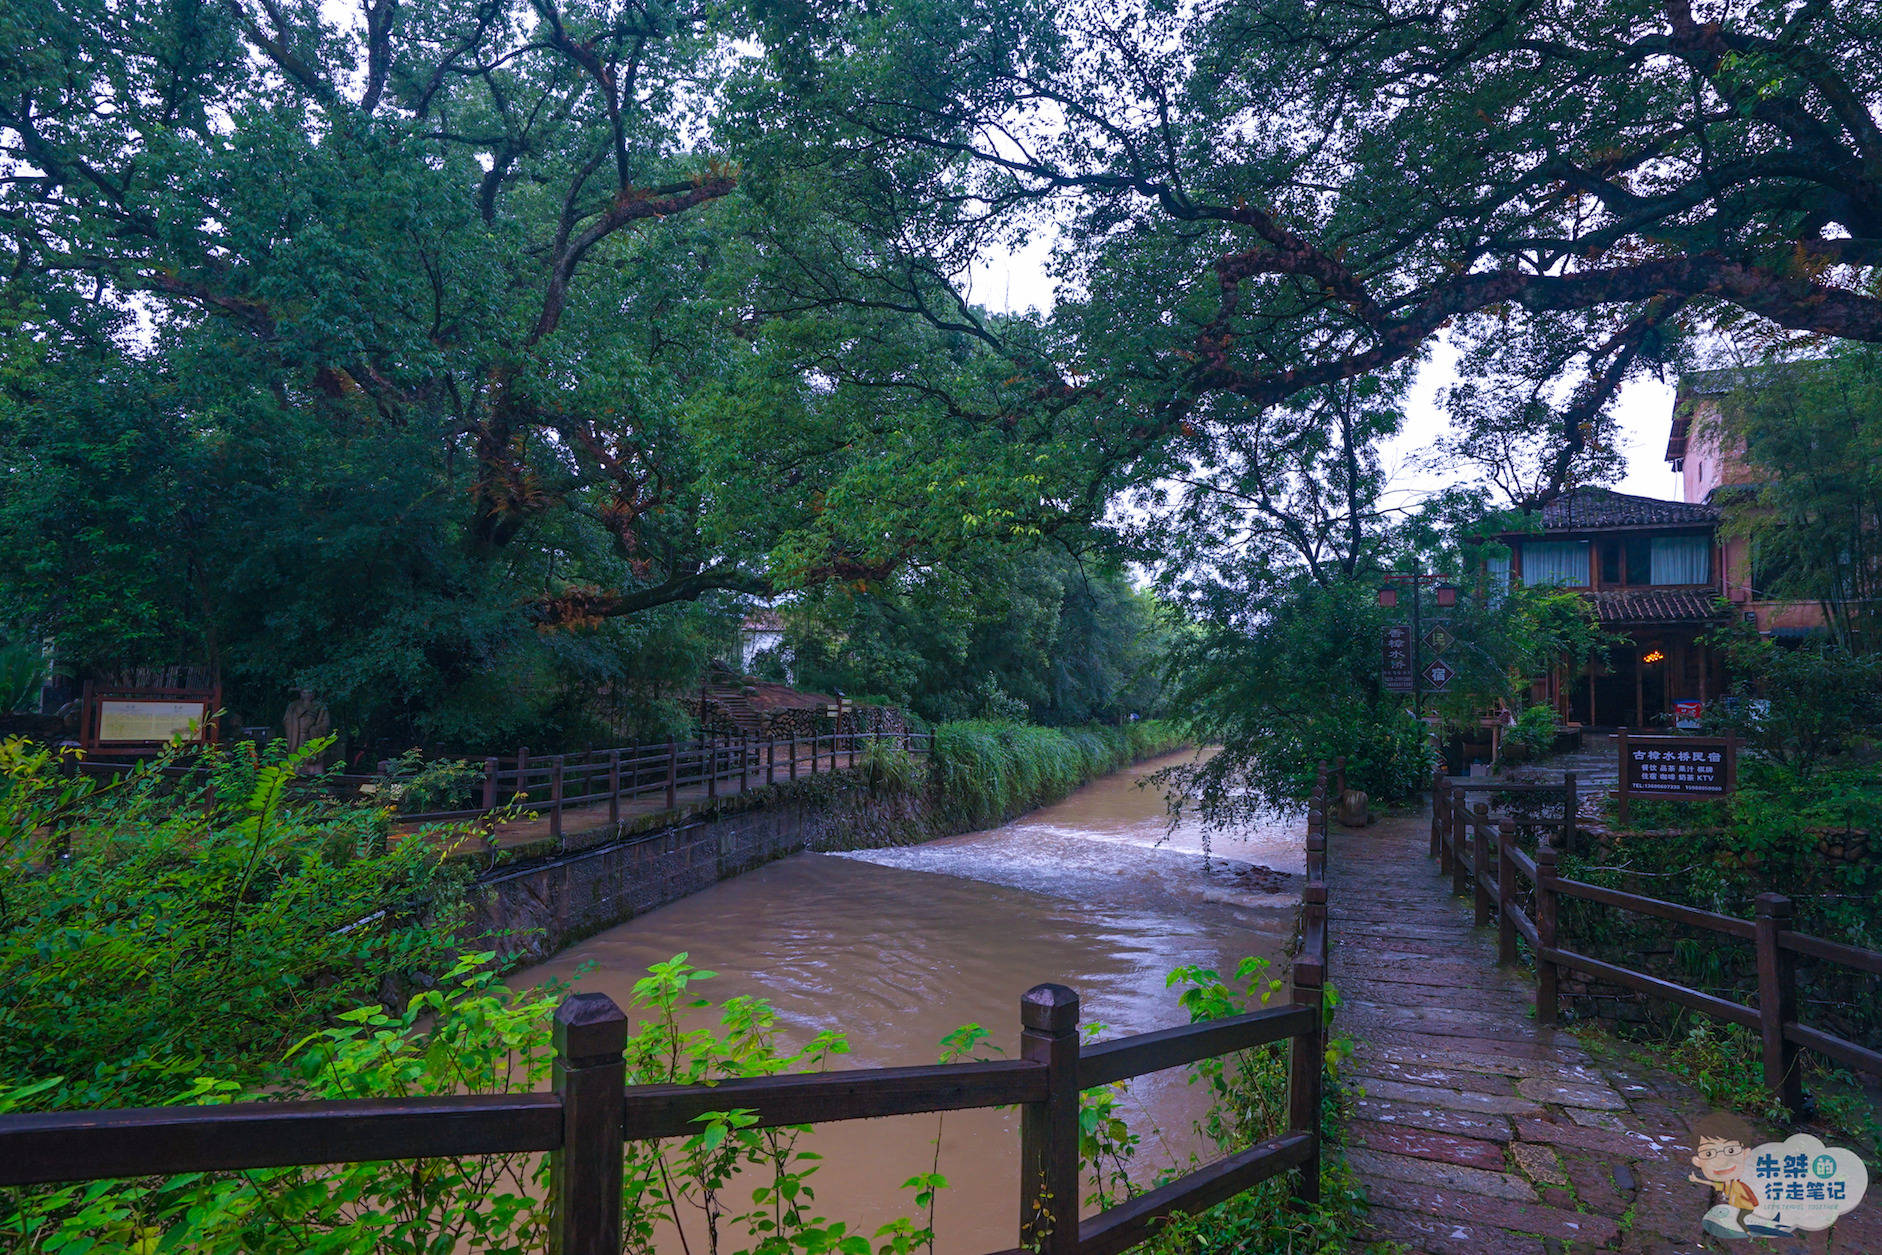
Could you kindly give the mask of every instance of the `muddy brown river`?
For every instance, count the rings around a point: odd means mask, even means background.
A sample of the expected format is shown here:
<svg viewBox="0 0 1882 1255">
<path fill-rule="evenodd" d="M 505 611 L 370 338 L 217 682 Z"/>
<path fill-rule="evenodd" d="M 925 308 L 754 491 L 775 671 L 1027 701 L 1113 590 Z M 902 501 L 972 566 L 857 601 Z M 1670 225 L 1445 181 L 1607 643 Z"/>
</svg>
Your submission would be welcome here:
<svg viewBox="0 0 1882 1255">
<path fill-rule="evenodd" d="M 990 1030 L 989 1044 L 1010 1055 L 1018 1048 L 1018 997 L 1036 982 L 1058 981 L 1080 992 L 1083 1020 L 1104 1023 L 1107 1037 L 1186 1021 L 1165 976 L 1180 964 L 1205 964 L 1226 972 L 1248 954 L 1279 959 L 1292 929 L 1303 855 L 1299 817 L 1282 816 L 1215 839 L 1206 867 L 1200 831 L 1188 823 L 1170 832 L 1161 795 L 1138 781 L 1183 756 L 1172 756 L 1097 780 L 1062 802 L 999 828 L 903 848 L 791 856 L 604 932 L 511 979 L 516 984 L 568 977 L 592 963 L 576 988 L 606 992 L 623 1005 L 648 965 L 680 953 L 718 977 L 697 988 L 717 1002 L 738 993 L 765 998 L 775 1007 L 787 1039 L 799 1043 L 824 1030 L 842 1030 L 852 1050 L 832 1065 L 843 1068 L 933 1063 L 943 1035 L 970 1021 Z M 864 1232 L 915 1208 L 900 1183 L 931 1166 L 940 1136 L 939 1170 L 951 1182 L 938 1201 L 936 1224 L 940 1255 L 974 1255 L 1015 1246 L 1019 1201 L 1016 1118 L 1013 1112 L 975 1111 L 821 1125 L 804 1145 L 825 1157 L 813 1180 L 818 1211 Z M 1194 1150 L 1195 1091 L 1176 1072 L 1135 1081 L 1126 1104 L 1133 1128 L 1145 1136 L 1140 1169 L 1146 1175 Z M 1252 864 L 1289 874 L 1284 882 L 1248 870 Z"/>
</svg>

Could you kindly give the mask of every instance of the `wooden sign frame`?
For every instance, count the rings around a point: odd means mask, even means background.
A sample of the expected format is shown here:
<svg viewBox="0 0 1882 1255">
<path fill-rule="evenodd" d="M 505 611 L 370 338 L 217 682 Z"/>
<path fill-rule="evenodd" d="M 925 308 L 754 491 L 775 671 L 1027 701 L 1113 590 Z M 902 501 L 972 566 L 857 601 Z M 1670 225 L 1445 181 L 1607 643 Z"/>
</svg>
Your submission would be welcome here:
<svg viewBox="0 0 1882 1255">
<path fill-rule="evenodd" d="M 184 713 L 181 709 L 166 710 L 162 707 L 196 707 L 201 714 L 183 721 L 182 727 L 193 721 L 197 728 L 196 744 L 207 745 L 216 741 L 216 715 L 222 706 L 220 684 L 208 689 L 167 688 L 95 687 L 89 680 L 84 687 L 80 745 L 86 751 L 152 752 L 167 744 L 171 737 L 123 735 L 122 729 L 112 727 L 115 717 L 144 715 L 147 730 L 166 722 L 176 727 L 175 719 Z M 115 711 L 107 708 L 115 706 L 128 707 L 146 706 L 157 708 L 149 711 Z"/>
<path fill-rule="evenodd" d="M 1624 727 L 1616 734 L 1618 778 L 1618 817 L 1623 824 L 1630 819 L 1630 801 L 1636 798 L 1647 800 L 1702 801 L 1726 797 L 1736 790 L 1738 739 L 1734 737 L 1650 736 L 1630 736 Z M 1637 788 L 1632 785 L 1630 749 L 1650 752 L 1697 753 L 1720 752 L 1722 757 L 1718 765 L 1719 788 L 1714 789 L 1696 789 L 1685 791 L 1665 791 Z"/>
</svg>

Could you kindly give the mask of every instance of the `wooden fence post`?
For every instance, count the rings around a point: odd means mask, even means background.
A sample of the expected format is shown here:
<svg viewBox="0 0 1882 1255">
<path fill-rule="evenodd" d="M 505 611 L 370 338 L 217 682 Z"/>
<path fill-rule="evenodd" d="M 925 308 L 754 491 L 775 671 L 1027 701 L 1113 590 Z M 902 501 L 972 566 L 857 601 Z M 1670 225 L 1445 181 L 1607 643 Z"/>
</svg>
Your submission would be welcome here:
<svg viewBox="0 0 1882 1255">
<path fill-rule="evenodd" d="M 1497 888 L 1496 907 L 1498 919 L 1499 947 L 1499 964 L 1513 964 L 1517 959 L 1517 933 L 1511 908 L 1515 900 L 1516 865 L 1513 856 L 1516 840 L 1515 824 L 1503 821 L 1497 827 Z"/>
<path fill-rule="evenodd" d="M 718 793 L 719 754 L 718 739 L 716 734 L 711 740 L 705 751 L 705 759 L 704 768 L 707 779 L 707 798 L 716 798 Z"/>
<path fill-rule="evenodd" d="M 1021 1109 L 1021 1185 L 1019 1246 L 1039 1255 L 1075 1255 L 1079 1247 L 1080 1147 L 1078 1070 L 1079 1050 L 1079 996 L 1067 986 L 1047 983 L 1035 986 L 1021 997 L 1021 1057 L 1047 1066 L 1047 1096 L 1043 1102 L 1024 1104 Z"/>
<path fill-rule="evenodd" d="M 798 776 L 798 739 L 794 730 L 789 739 L 789 779 L 795 781 Z"/>
<path fill-rule="evenodd" d="M 1622 824 L 1629 823 L 1631 811 L 1629 783 L 1628 742 L 1627 728 L 1623 727 L 1617 729 L 1616 738 L 1618 749 L 1618 764 L 1619 770 L 1617 819 Z"/>
<path fill-rule="evenodd" d="M 775 765 L 777 743 L 774 735 L 766 740 L 766 782 L 767 786 L 775 784 L 776 776 Z"/>
<path fill-rule="evenodd" d="M 1493 903 L 1490 888 L 1484 883 L 1490 868 L 1489 847 L 1490 833 L 1494 830 L 1487 816 L 1487 804 L 1484 804 L 1478 823 L 1473 826 L 1472 838 L 1471 885 L 1475 924 L 1480 927 L 1488 923 Z"/>
<path fill-rule="evenodd" d="M 550 774 L 550 828 L 552 839 L 560 841 L 562 834 L 562 818 L 564 787 L 564 776 L 566 755 L 557 755 L 552 763 Z"/>
<path fill-rule="evenodd" d="M 1538 984 L 1537 1021 L 1539 1025 L 1552 1026 L 1558 1021 L 1558 966 L 1549 956 L 1557 947 L 1557 922 L 1558 899 L 1555 888 L 1559 853 L 1545 842 L 1539 846 L 1536 854 L 1537 878 L 1535 893 L 1538 946 L 1537 958 Z"/>
<path fill-rule="evenodd" d="M 1313 1134 L 1314 1142 L 1311 1155 L 1301 1166 L 1293 1197 L 1309 1205 L 1319 1203 L 1321 1167 L 1320 1126 L 1324 1056 L 1324 966 L 1320 957 L 1297 956 L 1292 971 L 1292 1003 L 1313 1009 L 1315 1025 L 1308 1032 L 1290 1039 L 1289 1130 Z"/>
<path fill-rule="evenodd" d="M 621 751 L 617 748 L 609 751 L 609 824 L 618 824 L 620 819 L 620 798 L 622 786 L 621 775 Z"/>
<path fill-rule="evenodd" d="M 1577 773 L 1570 771 L 1564 774 L 1564 787 L 1565 795 L 1563 824 L 1560 830 L 1559 840 L 1550 843 L 1571 853 L 1575 853 L 1575 843 L 1579 804 L 1578 781 Z"/>
<path fill-rule="evenodd" d="M 495 757 L 486 758 L 484 766 L 485 774 L 483 793 L 483 809 L 487 812 L 497 808 L 499 760 Z"/>
<path fill-rule="evenodd" d="M 1448 800 L 1448 783 L 1441 768 L 1434 771 L 1432 790 L 1432 811 L 1429 841 L 1429 855 L 1436 858 L 1440 855 L 1442 831 L 1446 804 Z"/>
<path fill-rule="evenodd" d="M 679 748 L 678 741 L 669 742 L 669 750 L 665 794 L 665 808 L 670 811 L 677 808 L 677 792 L 679 761 Z"/>
<path fill-rule="evenodd" d="M 1454 827 L 1452 874 L 1452 893 L 1458 897 L 1465 893 L 1468 885 L 1467 877 L 1474 869 L 1467 866 L 1467 853 L 1475 825 L 1480 822 L 1487 822 L 1487 803 L 1478 803 L 1475 808 L 1470 808 L 1466 802 Z"/>
<path fill-rule="evenodd" d="M 625 1079 L 623 1052 L 628 1026 L 627 1017 L 611 999 L 600 993 L 568 995 L 556 1009 L 553 1025 L 553 1088 L 562 1100 L 563 1130 L 562 1146 L 551 1154 L 551 1212 L 550 1250 L 553 1255 L 620 1255 L 622 1233 L 623 1116 Z"/>
<path fill-rule="evenodd" d="M 1790 929 L 1795 911 L 1791 899 L 1778 893 L 1760 893 L 1755 900 L 1755 934 L 1758 986 L 1758 1007 L 1763 1049 L 1763 1069 L 1766 1086 L 1794 1115 L 1803 1113 L 1805 1102 L 1797 1044 L 1786 1039 L 1783 1026 L 1797 1019 L 1797 992 L 1794 956 L 1778 944 L 1778 932 Z"/>
</svg>

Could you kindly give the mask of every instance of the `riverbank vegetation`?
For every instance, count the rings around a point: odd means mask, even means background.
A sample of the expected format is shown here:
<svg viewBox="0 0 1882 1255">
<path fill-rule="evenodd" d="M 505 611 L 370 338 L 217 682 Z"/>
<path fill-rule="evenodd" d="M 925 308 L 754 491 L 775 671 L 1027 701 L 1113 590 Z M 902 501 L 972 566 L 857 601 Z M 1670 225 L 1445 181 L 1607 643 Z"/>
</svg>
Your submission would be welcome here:
<svg viewBox="0 0 1882 1255">
<path fill-rule="evenodd" d="M 297 771 L 320 744 L 294 754 L 248 747 L 196 756 L 189 778 L 165 775 L 166 757 L 111 785 L 70 771 L 70 759 L 11 740 L 0 741 L 0 1085 L 36 1085 L 34 1106 L 132 1106 L 175 1101 L 202 1074 L 244 1085 L 266 1085 L 283 1050 L 347 1012 L 434 979 L 453 964 L 464 872 L 442 861 L 440 845 L 428 840 L 389 841 L 392 817 L 384 809 L 309 792 Z"/>
<path fill-rule="evenodd" d="M 937 807 L 945 824 L 963 829 L 991 827 L 1024 811 L 1062 799 L 1086 781 L 1185 744 L 1184 730 L 1170 721 L 1142 720 L 1113 727 L 1100 725 L 1069 729 L 1040 727 L 997 720 L 974 720 L 937 726 L 928 766 Z"/>
</svg>

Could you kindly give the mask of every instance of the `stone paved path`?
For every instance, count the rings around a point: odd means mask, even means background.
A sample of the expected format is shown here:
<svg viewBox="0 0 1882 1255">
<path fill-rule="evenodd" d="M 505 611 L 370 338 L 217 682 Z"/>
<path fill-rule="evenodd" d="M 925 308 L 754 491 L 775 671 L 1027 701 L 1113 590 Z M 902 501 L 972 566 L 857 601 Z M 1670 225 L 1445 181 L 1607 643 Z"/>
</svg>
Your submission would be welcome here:
<svg viewBox="0 0 1882 1255">
<path fill-rule="evenodd" d="M 1534 985 L 1526 973 L 1497 967 L 1494 931 L 1474 929 L 1468 899 L 1455 899 L 1427 853 L 1428 817 L 1389 818 L 1363 830 L 1332 829 L 1328 862 L 1332 981 L 1342 1000 L 1335 1028 L 1357 1041 L 1346 1079 L 1366 1092 L 1355 1104 L 1347 1157 L 1369 1193 L 1376 1235 L 1421 1252 L 1485 1255 L 1540 1252 L 1822 1251 L 1823 1234 L 1775 1243 L 1702 1241 L 1699 1222 L 1711 1200 L 1707 1188 L 1688 1182 L 1692 1122 L 1710 1110 L 1698 1095 L 1671 1077 L 1592 1051 L 1569 1032 L 1539 1028 L 1533 1019 Z M 1882 1253 L 1882 1210 L 1867 1204 L 1838 1225 L 1834 1251 Z"/>
</svg>

